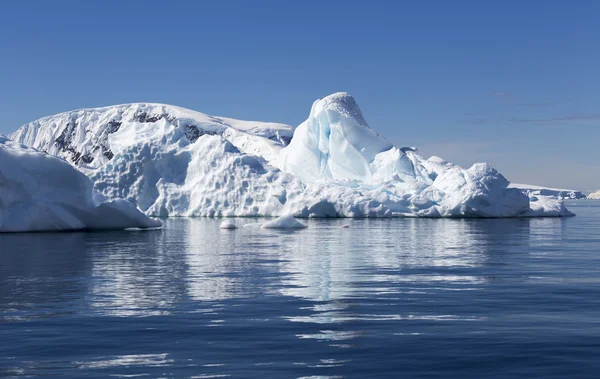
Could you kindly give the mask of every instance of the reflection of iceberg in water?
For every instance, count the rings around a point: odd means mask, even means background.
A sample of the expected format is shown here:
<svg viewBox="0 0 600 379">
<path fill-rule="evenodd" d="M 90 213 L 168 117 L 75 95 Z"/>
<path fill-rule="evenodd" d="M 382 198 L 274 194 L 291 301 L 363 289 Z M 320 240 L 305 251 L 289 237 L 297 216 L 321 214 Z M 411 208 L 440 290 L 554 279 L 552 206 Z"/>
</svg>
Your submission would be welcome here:
<svg viewBox="0 0 600 379">
<path fill-rule="evenodd" d="M 531 219 L 514 220 L 436 220 L 406 219 L 402 220 L 362 220 L 346 230 L 312 230 L 301 238 L 291 239 L 281 251 L 281 270 L 286 273 L 286 286 L 279 291 L 283 294 L 316 302 L 310 309 L 315 313 L 305 316 L 288 317 L 290 321 L 323 324 L 337 324 L 355 321 L 392 321 L 396 320 L 447 321 L 479 321 L 479 317 L 472 315 L 441 313 L 435 306 L 421 307 L 418 312 L 402 314 L 374 314 L 364 313 L 357 304 L 376 300 L 396 304 L 407 303 L 406 309 L 415 309 L 414 304 L 430 302 L 429 296 L 442 291 L 480 290 L 490 279 L 484 273 L 486 268 L 495 264 L 508 264 L 505 247 L 513 239 L 529 239 Z M 352 336 L 354 332 L 348 331 L 333 332 L 326 330 L 310 336 L 303 335 L 299 338 L 314 338 L 334 341 L 342 336 Z"/>
<path fill-rule="evenodd" d="M 289 244 L 282 249 L 282 270 L 289 273 L 288 282 L 292 287 L 281 290 L 283 294 L 315 301 L 325 301 L 345 299 L 367 295 L 368 291 L 387 290 L 383 288 L 373 288 L 365 285 L 394 278 L 398 281 L 405 280 L 414 280 L 416 276 L 423 276 L 423 281 L 463 281 L 471 283 L 481 282 L 480 278 L 469 276 L 434 276 L 427 274 L 413 274 L 420 268 L 445 267 L 471 267 L 481 265 L 485 260 L 487 241 L 477 238 L 478 223 L 467 220 L 430 220 L 414 219 L 396 220 L 365 220 L 356 223 L 354 227 L 346 230 L 314 231 L 294 241 L 296 245 Z"/>
<path fill-rule="evenodd" d="M 184 287 L 179 279 L 185 274 L 185 264 L 176 262 L 182 262 L 182 256 L 181 248 L 176 244 L 177 238 L 171 238 L 167 240 L 165 234 L 158 232 L 140 232 L 105 234 L 96 242 L 103 245 L 103 254 L 95 259 L 92 274 L 94 278 L 90 292 L 90 304 L 100 313 L 113 316 L 148 316 L 169 314 L 171 309 L 178 303 L 184 292 Z"/>
<path fill-rule="evenodd" d="M 186 247 L 185 258 L 187 269 L 186 282 L 188 295 L 194 300 L 209 301 L 218 301 L 243 296 L 241 292 L 241 279 L 239 273 L 248 268 L 244 263 L 244 253 L 239 251 L 240 247 L 244 245 L 244 240 L 237 231 L 220 230 L 218 222 L 205 219 L 191 219 L 184 224 L 186 229 L 185 238 Z"/>
<path fill-rule="evenodd" d="M 183 296 L 194 300 L 216 302 L 229 299 L 277 294 L 315 302 L 310 308 L 325 323 L 364 317 L 358 314 L 350 316 L 356 303 L 373 298 L 396 300 L 441 289 L 450 291 L 477 290 L 492 278 L 481 275 L 482 270 L 474 270 L 492 264 L 509 264 L 505 248 L 518 238 L 520 245 L 539 239 L 530 236 L 530 223 L 549 223 L 561 228 L 562 220 L 548 219 L 435 220 L 413 219 L 367 219 L 353 222 L 351 229 L 340 229 L 343 220 L 311 220 L 309 229 L 294 233 L 278 232 L 244 228 L 233 231 L 219 230 L 219 221 L 210 219 L 167 219 L 164 231 L 156 233 L 139 233 L 137 239 L 131 240 L 131 234 L 120 242 L 118 237 L 106 245 L 104 254 L 95 260 L 92 271 L 97 279 L 92 282 L 91 302 L 96 308 L 113 315 L 147 315 L 168 313 Z M 409 315 L 394 315 L 406 319 Z"/>
</svg>

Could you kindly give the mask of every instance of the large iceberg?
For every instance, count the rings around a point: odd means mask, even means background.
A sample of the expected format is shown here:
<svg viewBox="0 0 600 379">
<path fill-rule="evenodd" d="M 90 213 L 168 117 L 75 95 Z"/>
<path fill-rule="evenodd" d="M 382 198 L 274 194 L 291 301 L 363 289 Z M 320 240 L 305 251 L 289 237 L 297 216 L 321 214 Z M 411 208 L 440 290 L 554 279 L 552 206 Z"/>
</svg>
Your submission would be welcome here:
<svg viewBox="0 0 600 379">
<path fill-rule="evenodd" d="M 594 199 L 592 200 L 599 199 L 600 199 L 600 190 L 589 194 L 587 197 L 589 199 Z"/>
<path fill-rule="evenodd" d="M 81 230 L 146 228 L 161 227 L 161 222 L 149 218 L 128 201 L 116 199 L 109 201 L 93 188 L 93 182 L 85 175 L 63 160 L 40 152 L 11 141 L 0 134 L 0 232 L 56 231 L 61 230 Z"/>
<path fill-rule="evenodd" d="M 491 166 L 479 163 L 466 170 L 437 157 L 423 159 L 413 147 L 398 148 L 369 127 L 353 97 L 345 93 L 336 93 L 314 103 L 307 120 L 295 129 L 282 124 L 233 120 L 160 104 L 133 104 L 69 112 L 35 121 L 22 127 L 11 136 L 16 141 L 64 158 L 86 173 L 93 181 L 97 190 L 110 199 L 124 198 L 130 201 L 150 216 L 273 216 L 292 215 L 296 217 L 499 217 L 572 216 L 560 200 L 539 196 L 528 196 L 518 189 L 509 188 L 509 182 Z"/>
</svg>

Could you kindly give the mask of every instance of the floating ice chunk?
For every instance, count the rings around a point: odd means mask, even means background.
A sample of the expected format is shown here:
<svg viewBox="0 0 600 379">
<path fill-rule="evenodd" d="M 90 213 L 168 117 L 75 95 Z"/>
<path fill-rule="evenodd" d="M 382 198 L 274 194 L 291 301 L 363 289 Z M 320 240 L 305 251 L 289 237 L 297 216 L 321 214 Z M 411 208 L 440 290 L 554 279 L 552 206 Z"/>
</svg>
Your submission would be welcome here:
<svg viewBox="0 0 600 379">
<path fill-rule="evenodd" d="M 162 226 L 161 222 L 149 218 L 128 201 L 120 199 L 109 201 L 102 195 L 94 190 L 92 180 L 63 160 L 13 142 L 0 134 L 0 232 L 17 232 L 112 229 L 143 228 L 154 228 Z"/>
<path fill-rule="evenodd" d="M 298 221 L 294 217 L 290 215 L 282 216 L 274 220 L 262 224 L 261 228 L 264 229 L 303 229 L 308 227 Z"/>
<path fill-rule="evenodd" d="M 239 228 L 234 223 L 228 220 L 224 220 L 220 225 L 220 229 L 228 229 L 230 230 Z"/>
</svg>

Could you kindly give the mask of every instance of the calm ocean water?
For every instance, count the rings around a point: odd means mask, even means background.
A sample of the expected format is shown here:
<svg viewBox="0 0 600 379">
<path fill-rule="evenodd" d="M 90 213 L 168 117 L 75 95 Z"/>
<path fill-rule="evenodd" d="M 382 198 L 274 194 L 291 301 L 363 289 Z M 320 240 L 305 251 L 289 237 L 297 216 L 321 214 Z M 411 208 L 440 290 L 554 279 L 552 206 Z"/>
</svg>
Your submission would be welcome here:
<svg viewBox="0 0 600 379">
<path fill-rule="evenodd" d="M 381 220 L 308 220 L 309 229 L 291 232 L 247 228 L 227 232 L 219 229 L 220 219 L 170 219 L 163 231 L 0 235 L 0 376 L 94 378 L 172 378 L 371 378 L 426 377 L 493 378 L 516 377 L 553 378 L 597 378 L 600 374 L 600 201 L 577 201 L 569 204 L 578 217 L 565 219 L 452 220 L 391 219 Z M 257 222 L 252 219 L 235 219 L 238 224 Z"/>
</svg>

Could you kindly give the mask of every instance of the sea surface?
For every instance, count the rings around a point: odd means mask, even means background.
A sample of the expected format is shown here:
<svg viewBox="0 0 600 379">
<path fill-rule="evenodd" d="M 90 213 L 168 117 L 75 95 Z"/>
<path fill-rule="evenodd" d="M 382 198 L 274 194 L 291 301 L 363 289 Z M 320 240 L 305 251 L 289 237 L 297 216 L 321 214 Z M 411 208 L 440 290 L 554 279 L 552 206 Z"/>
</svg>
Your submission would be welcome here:
<svg viewBox="0 0 600 379">
<path fill-rule="evenodd" d="M 303 220 L 310 228 L 293 232 L 256 229 L 219 230 L 219 219 L 168 219 L 162 231 L 129 232 L 0 234 L 0 377 L 133 378 L 600 378 L 600 201 L 577 201 L 568 203 L 576 218 L 449 220 L 409 219 Z M 233 219 L 240 227 L 257 219 Z"/>
</svg>

